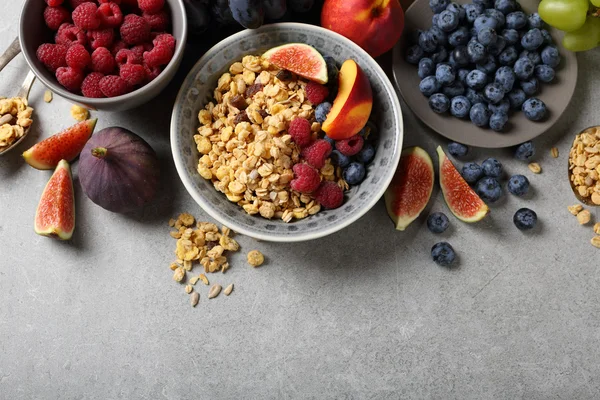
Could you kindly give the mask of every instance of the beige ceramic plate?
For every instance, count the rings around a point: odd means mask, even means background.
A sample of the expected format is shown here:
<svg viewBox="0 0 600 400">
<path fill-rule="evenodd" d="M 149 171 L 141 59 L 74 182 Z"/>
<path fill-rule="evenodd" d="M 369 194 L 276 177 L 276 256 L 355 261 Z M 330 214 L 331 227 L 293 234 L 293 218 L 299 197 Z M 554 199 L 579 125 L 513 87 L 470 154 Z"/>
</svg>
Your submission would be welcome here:
<svg viewBox="0 0 600 400">
<path fill-rule="evenodd" d="M 522 112 L 511 114 L 505 133 L 498 133 L 491 130 L 477 127 L 468 120 L 463 120 L 453 117 L 449 114 L 442 115 L 434 113 L 429 107 L 427 97 L 423 96 L 419 90 L 420 79 L 417 74 L 417 67 L 406 62 L 404 58 L 405 48 L 404 38 L 408 37 L 410 32 L 420 29 L 424 30 L 430 27 L 433 14 L 428 4 L 428 0 L 416 0 L 406 12 L 406 25 L 403 38 L 396 46 L 393 51 L 393 73 L 398 88 L 403 98 L 414 113 L 428 126 L 445 137 L 458 142 L 478 147 L 499 148 L 516 145 L 534 138 L 548 130 L 558 119 L 566 109 L 573 95 L 577 78 L 577 60 L 574 53 L 568 52 L 561 46 L 562 34 L 553 28 L 550 32 L 560 52 L 562 59 L 561 63 L 557 69 L 554 82 L 540 85 L 541 91 L 536 96 L 546 103 L 549 111 L 549 116 L 544 122 L 533 122 L 526 119 Z M 537 0 L 522 0 L 520 5 L 528 13 L 535 12 L 537 8 Z M 467 0 L 454 0 L 460 4 L 467 3 Z"/>
</svg>

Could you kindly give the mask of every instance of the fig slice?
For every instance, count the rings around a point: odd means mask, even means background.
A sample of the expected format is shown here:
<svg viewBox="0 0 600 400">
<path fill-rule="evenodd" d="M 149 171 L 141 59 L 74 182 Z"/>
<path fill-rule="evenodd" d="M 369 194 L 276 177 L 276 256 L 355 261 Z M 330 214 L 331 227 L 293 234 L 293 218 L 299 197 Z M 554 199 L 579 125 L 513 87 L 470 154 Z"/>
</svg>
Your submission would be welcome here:
<svg viewBox="0 0 600 400">
<path fill-rule="evenodd" d="M 66 160 L 61 160 L 47 184 L 43 192 L 36 211 L 34 229 L 37 234 L 61 240 L 67 240 L 71 239 L 75 224 L 74 192 L 71 172 L 69 164 Z"/>
<path fill-rule="evenodd" d="M 412 147 L 403 150 L 399 164 L 392 182 L 386 191 L 384 196 L 387 212 L 395 224 L 397 230 L 404 231 L 420 214 L 424 210 L 430 199 L 433 189 L 435 175 L 432 161 L 428 153 L 423 149 L 419 147 Z"/>
<path fill-rule="evenodd" d="M 440 146 L 438 146 L 437 151 L 439 159 L 439 180 L 443 195 L 449 209 L 460 220 L 470 223 L 479 221 L 485 217 L 489 212 L 489 208 L 463 178 L 456 168 L 448 158 Z"/>
<path fill-rule="evenodd" d="M 271 63 L 278 67 L 292 72 L 309 80 L 325 85 L 328 81 L 327 66 L 323 57 L 314 47 L 301 43 L 289 43 L 271 49 L 265 52 L 262 57 Z"/>
</svg>

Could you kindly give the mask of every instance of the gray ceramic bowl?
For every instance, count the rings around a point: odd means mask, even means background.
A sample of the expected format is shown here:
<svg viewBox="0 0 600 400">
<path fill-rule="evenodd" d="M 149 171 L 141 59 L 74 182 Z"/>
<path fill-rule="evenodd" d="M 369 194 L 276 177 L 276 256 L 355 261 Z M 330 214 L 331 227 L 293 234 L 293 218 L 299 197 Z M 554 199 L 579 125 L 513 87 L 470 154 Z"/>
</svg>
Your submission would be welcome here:
<svg viewBox="0 0 600 400">
<path fill-rule="evenodd" d="M 171 124 L 171 146 L 176 168 L 187 190 L 198 204 L 213 218 L 237 232 L 262 240 L 281 242 L 303 241 L 328 235 L 345 227 L 358 219 L 376 204 L 391 181 L 399 161 L 403 137 L 403 125 L 401 108 L 393 87 L 381 68 L 366 52 L 349 40 L 331 31 L 316 26 L 294 23 L 282 23 L 264 26 L 260 29 L 243 31 L 224 40 L 211 49 L 196 63 L 183 83 L 175 103 Z M 336 210 L 324 210 L 303 220 L 285 223 L 279 219 L 268 220 L 258 215 L 250 216 L 236 204 L 229 202 L 223 194 L 216 191 L 211 182 L 200 177 L 197 171 L 199 156 L 193 138 L 199 125 L 197 114 L 210 101 L 218 79 L 233 62 L 241 60 L 244 55 L 252 54 L 257 55 L 272 47 L 292 42 L 302 42 L 313 46 L 323 54 L 332 56 L 339 64 L 350 58 L 356 60 L 370 80 L 374 98 L 372 119 L 379 128 L 376 157 L 368 167 L 366 179 L 347 193 L 344 204 Z"/>
<path fill-rule="evenodd" d="M 21 49 L 28 64 L 39 80 L 53 92 L 65 98 L 74 103 L 79 104 L 91 109 L 111 111 L 120 111 L 133 108 L 147 102 L 157 95 L 164 89 L 174 76 L 179 66 L 183 56 L 187 34 L 187 21 L 183 0 L 165 0 L 170 10 L 172 21 L 172 33 L 176 40 L 176 47 L 174 56 L 158 77 L 148 84 L 139 89 L 124 95 L 111 98 L 103 98 L 99 99 L 89 98 L 71 93 L 60 85 L 53 74 L 45 68 L 43 64 L 36 58 L 36 49 L 43 43 L 53 43 L 52 33 L 45 25 L 43 15 L 46 3 L 39 0 L 25 0 L 20 18 L 20 30 L 19 34 Z"/>
</svg>

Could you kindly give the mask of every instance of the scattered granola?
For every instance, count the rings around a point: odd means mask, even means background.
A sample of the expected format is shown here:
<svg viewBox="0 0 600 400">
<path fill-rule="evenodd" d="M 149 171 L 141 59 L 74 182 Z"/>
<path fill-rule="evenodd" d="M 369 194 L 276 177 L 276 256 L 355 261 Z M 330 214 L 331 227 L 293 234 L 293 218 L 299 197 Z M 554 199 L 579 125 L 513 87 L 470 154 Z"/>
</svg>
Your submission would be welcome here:
<svg viewBox="0 0 600 400">
<path fill-rule="evenodd" d="M 209 290 L 208 298 L 211 299 L 217 297 L 221 291 L 222 287 L 222 286 L 218 284 L 214 284 Z"/>
<path fill-rule="evenodd" d="M 600 235 L 600 222 L 597 222 L 594 226 L 593 228 L 594 232 L 595 233 Z"/>
<path fill-rule="evenodd" d="M 83 121 L 88 119 L 89 117 L 89 111 L 85 108 L 78 105 L 73 105 L 70 111 L 73 118 L 78 121 Z"/>
<path fill-rule="evenodd" d="M 191 293 L 190 298 L 190 302 L 192 307 L 196 307 L 199 301 L 199 293 L 194 291 L 194 292 Z"/>
<path fill-rule="evenodd" d="M 182 282 L 185 276 L 185 270 L 181 267 L 177 267 L 175 270 L 173 277 L 173 281 L 174 280 L 177 282 Z"/>
<path fill-rule="evenodd" d="M 558 158 L 559 154 L 559 151 L 557 147 L 552 147 L 551 150 L 551 156 L 554 158 Z"/>
<path fill-rule="evenodd" d="M 591 244 L 595 247 L 600 248 L 600 236 L 596 236 L 591 239 Z"/>
<path fill-rule="evenodd" d="M 541 173 L 541 166 L 537 163 L 533 162 L 528 165 L 529 169 L 534 173 L 537 174 Z"/>
<path fill-rule="evenodd" d="M 579 223 L 579 224 L 584 225 L 590 222 L 591 220 L 591 213 L 587 210 L 581 210 L 577 215 L 577 219 Z"/>
<path fill-rule="evenodd" d="M 223 290 L 224 295 L 228 296 L 230 295 L 232 291 L 234 286 L 233 284 L 234 283 L 230 284 Z"/>
<path fill-rule="evenodd" d="M 4 151 L 19 139 L 24 136 L 26 130 L 33 122 L 32 118 L 33 108 L 28 106 L 27 99 L 19 97 L 9 98 L 0 97 L 0 153 Z"/>
<path fill-rule="evenodd" d="M 197 277 L 206 285 L 209 285 L 209 281 L 205 274 L 201 274 Z"/>
<path fill-rule="evenodd" d="M 189 279 L 191 280 L 189 281 L 191 285 L 195 285 L 198 282 L 199 278 L 200 277 L 195 276 Z"/>
<path fill-rule="evenodd" d="M 590 198 L 594 204 L 600 205 L 600 127 L 593 127 L 587 129 L 580 134 L 576 136 L 569 154 L 569 160 L 570 180 L 578 194 L 583 198 Z"/>
<path fill-rule="evenodd" d="M 574 205 L 568 206 L 568 209 L 570 213 L 576 216 L 582 209 L 583 211 L 583 209 L 582 205 L 578 204 Z"/>
<path fill-rule="evenodd" d="M 53 99 L 53 94 L 50 90 L 46 90 L 44 94 L 44 98 L 43 98 L 46 103 L 50 103 Z"/>
<path fill-rule="evenodd" d="M 247 255 L 247 260 L 250 265 L 254 267 L 258 267 L 264 263 L 264 256 L 260 251 L 256 250 L 251 250 Z"/>
<path fill-rule="evenodd" d="M 187 286 L 186 284 L 185 291 L 188 295 L 189 294 L 193 291 L 193 286 L 189 284 Z"/>
</svg>

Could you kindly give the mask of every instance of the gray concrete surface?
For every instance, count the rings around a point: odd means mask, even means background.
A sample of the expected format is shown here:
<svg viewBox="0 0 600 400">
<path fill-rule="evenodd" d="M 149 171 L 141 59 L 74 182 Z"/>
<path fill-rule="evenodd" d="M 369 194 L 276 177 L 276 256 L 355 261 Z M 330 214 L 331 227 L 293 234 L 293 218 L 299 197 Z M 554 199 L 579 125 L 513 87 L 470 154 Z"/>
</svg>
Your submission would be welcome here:
<svg viewBox="0 0 600 400">
<path fill-rule="evenodd" d="M 291 245 L 266 243 L 239 236 L 243 251 L 231 258 L 232 270 L 209 278 L 220 284 L 236 283 L 233 295 L 208 301 L 205 286 L 199 306 L 192 310 L 182 287 L 171 280 L 174 241 L 168 235 L 167 219 L 185 210 L 207 220 L 180 183 L 170 156 L 168 129 L 173 89 L 145 107 L 126 113 L 98 113 L 98 128 L 119 124 L 145 136 L 161 156 L 164 174 L 162 194 L 151 206 L 133 216 L 114 215 L 92 204 L 76 187 L 77 225 L 73 241 L 61 244 L 33 233 L 33 219 L 37 202 L 50 173 L 37 171 L 25 165 L 17 151 L 0 159 L 0 399 L 587 399 L 600 399 L 600 303 L 600 252 L 589 244 L 592 227 L 581 227 L 565 208 L 575 202 L 566 178 L 566 156 L 573 133 L 597 122 L 599 52 L 580 55 L 580 76 L 575 99 L 557 127 L 536 141 L 543 173 L 534 177 L 525 164 L 512 160 L 510 150 L 475 151 L 475 160 L 494 155 L 502 160 L 510 173 L 523 173 L 531 179 L 534 194 L 525 200 L 509 196 L 481 223 L 469 226 L 451 217 L 451 230 L 440 237 L 429 233 L 422 217 L 403 233 L 395 232 L 382 203 L 346 230 L 315 242 Z M 21 149 L 71 124 L 69 104 L 57 97 L 50 105 L 42 102 L 43 87 L 37 82 L 30 98 L 37 115 L 36 129 Z M 432 153 L 443 139 L 427 131 L 405 108 L 406 145 L 422 144 Z M 430 260 L 429 248 L 440 239 L 450 241 L 461 256 L 458 269 L 441 269 Z M 17 58 L 0 76 L 0 94 L 15 92 L 27 73 L 22 56 Z M 3 1 L 4 23 L 0 29 L 0 50 L 14 38 L 20 3 Z M 536 210 L 540 219 L 539 229 L 525 235 L 512 226 L 512 213 L 524 205 Z M 259 248 L 269 259 L 265 266 L 254 270 L 244 262 L 246 251 Z M 437 189 L 428 210 L 448 211 Z M 561 152 L 559 159 L 551 159 L 549 149 L 556 144 Z"/>
</svg>

